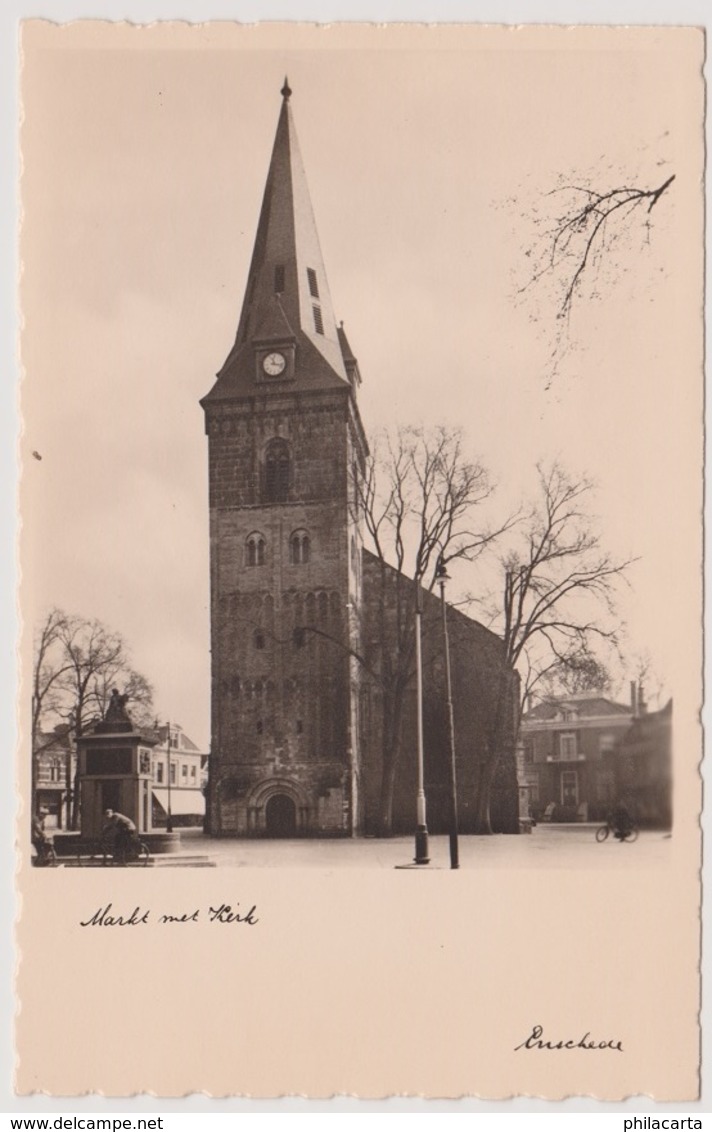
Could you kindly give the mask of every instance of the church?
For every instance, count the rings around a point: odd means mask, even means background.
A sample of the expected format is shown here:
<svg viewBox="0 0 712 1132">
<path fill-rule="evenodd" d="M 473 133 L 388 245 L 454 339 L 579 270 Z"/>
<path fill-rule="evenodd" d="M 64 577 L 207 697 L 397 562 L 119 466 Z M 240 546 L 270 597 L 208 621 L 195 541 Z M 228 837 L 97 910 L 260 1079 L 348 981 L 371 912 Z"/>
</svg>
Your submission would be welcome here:
<svg viewBox="0 0 712 1132">
<path fill-rule="evenodd" d="M 384 631 L 383 609 L 410 581 L 365 548 L 358 482 L 370 451 L 357 404 L 361 375 L 341 322 L 336 321 L 294 124 L 288 83 L 285 79 L 277 129 L 235 341 L 209 393 L 202 399 L 209 452 L 211 615 L 211 741 L 205 829 L 215 836 L 360 836 L 383 832 L 380 811 L 384 789 L 383 695 L 366 661 Z M 502 641 L 481 625 L 449 607 L 460 830 L 473 830 L 494 684 L 502 668 Z M 440 599 L 423 591 L 424 768 L 429 827 L 432 833 L 448 829 L 448 745 Z M 406 691 L 400 729 L 400 756 L 390 788 L 393 812 L 388 832 L 411 833 L 416 825 L 416 696 L 414 678 Z M 518 832 L 518 792 L 514 751 L 499 761 L 492 793 L 492 824 L 497 831 Z M 516 679 L 512 680 L 511 713 L 516 699 Z"/>
</svg>

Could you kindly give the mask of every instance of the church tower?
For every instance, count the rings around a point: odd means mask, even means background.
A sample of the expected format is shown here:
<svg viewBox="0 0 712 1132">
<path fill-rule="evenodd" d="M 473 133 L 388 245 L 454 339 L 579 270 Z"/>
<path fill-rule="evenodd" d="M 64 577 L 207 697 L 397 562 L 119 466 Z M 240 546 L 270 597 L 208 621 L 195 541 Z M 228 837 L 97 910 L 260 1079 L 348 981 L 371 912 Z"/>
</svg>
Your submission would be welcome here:
<svg viewBox="0 0 712 1132">
<path fill-rule="evenodd" d="M 282 104 L 235 342 L 202 405 L 209 445 L 212 687 L 212 727 L 207 826 L 214 835 L 301 836 L 353 835 L 359 831 L 359 665 L 354 656 L 360 647 L 362 542 L 356 484 L 368 452 L 355 398 L 361 377 L 342 327 L 336 324 L 285 80 Z"/>
</svg>

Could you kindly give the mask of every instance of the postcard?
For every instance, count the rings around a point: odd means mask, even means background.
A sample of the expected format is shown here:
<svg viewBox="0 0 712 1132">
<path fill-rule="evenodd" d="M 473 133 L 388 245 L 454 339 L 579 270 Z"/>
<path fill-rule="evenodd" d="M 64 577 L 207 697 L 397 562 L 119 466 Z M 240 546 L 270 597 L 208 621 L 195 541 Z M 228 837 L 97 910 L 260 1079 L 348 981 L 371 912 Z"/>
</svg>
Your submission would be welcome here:
<svg viewBox="0 0 712 1132">
<path fill-rule="evenodd" d="M 687 27 L 565 27 L 52 23 L 29 19 L 21 26 L 21 646 L 15 1088 L 19 1094 L 185 1097 L 382 1096 L 691 1101 L 699 1095 L 703 408 L 703 31 Z"/>
</svg>

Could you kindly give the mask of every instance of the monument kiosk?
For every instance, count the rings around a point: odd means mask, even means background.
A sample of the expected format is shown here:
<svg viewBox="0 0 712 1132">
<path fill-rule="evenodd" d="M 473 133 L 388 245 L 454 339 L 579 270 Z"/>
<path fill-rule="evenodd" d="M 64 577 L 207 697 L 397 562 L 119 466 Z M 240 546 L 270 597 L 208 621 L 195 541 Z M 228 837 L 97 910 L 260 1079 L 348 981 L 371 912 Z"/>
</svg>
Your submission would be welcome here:
<svg viewBox="0 0 712 1132">
<path fill-rule="evenodd" d="M 140 835 L 150 834 L 152 827 L 152 779 L 151 756 L 155 741 L 135 729 L 126 707 L 127 697 L 114 688 L 105 719 L 77 740 L 80 775 L 81 805 L 81 839 L 94 840 L 101 838 L 105 810 L 110 809 L 125 815 L 134 822 Z"/>
</svg>

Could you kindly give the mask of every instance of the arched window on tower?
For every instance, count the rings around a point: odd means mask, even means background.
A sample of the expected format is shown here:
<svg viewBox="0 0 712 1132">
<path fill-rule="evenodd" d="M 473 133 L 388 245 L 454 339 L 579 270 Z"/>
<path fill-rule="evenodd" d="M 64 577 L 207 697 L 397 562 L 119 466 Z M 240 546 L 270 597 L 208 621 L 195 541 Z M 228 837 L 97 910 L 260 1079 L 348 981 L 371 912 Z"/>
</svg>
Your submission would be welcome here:
<svg viewBox="0 0 712 1132">
<path fill-rule="evenodd" d="M 290 562 L 293 564 L 304 564 L 310 562 L 310 537 L 306 530 L 301 529 L 294 532 L 290 537 Z"/>
<path fill-rule="evenodd" d="M 253 532 L 248 537 L 246 541 L 246 565 L 250 567 L 263 565 L 265 561 L 265 538 L 258 532 Z"/>
<path fill-rule="evenodd" d="M 290 461 L 289 446 L 285 440 L 278 438 L 271 441 L 267 448 L 265 459 L 265 494 L 267 502 L 285 502 L 288 495 L 290 471 Z"/>
</svg>

